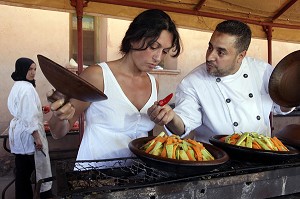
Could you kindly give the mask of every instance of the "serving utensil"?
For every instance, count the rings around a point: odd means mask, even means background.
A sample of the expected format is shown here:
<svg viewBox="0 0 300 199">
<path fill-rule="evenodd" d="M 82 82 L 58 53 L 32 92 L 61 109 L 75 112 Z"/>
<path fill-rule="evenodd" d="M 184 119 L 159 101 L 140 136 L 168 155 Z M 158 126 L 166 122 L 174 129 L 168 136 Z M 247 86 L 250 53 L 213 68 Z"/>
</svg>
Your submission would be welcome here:
<svg viewBox="0 0 300 199">
<path fill-rule="evenodd" d="M 281 106 L 288 107 L 295 107 L 300 105 L 300 50 L 298 50 L 289 54 L 282 59 L 276 66 L 271 75 L 269 82 L 269 90 L 270 96 L 274 102 Z"/>
<path fill-rule="evenodd" d="M 285 144 L 292 146 L 300 150 L 300 125 L 298 124 L 290 124 L 286 126 L 277 133 L 274 135 L 279 139 Z"/>
<path fill-rule="evenodd" d="M 76 75 L 70 71 L 58 64 L 46 57 L 42 55 L 37 55 L 38 60 L 40 66 L 43 73 L 47 79 L 56 90 L 53 95 L 48 98 L 49 101 L 53 102 L 63 97 L 67 101 L 72 98 L 79 100 L 88 102 L 92 102 L 99 101 L 107 99 L 107 97 L 104 93 L 88 82 L 82 78 Z"/>
</svg>

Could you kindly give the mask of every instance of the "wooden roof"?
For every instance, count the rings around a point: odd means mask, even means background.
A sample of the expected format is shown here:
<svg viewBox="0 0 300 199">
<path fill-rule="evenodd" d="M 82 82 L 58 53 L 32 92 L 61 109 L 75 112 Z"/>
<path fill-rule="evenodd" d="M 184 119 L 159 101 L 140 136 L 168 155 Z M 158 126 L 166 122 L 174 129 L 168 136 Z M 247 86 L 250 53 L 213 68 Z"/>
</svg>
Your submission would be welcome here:
<svg viewBox="0 0 300 199">
<path fill-rule="evenodd" d="M 267 38 L 267 33 L 271 36 L 273 40 L 277 40 L 293 42 L 300 42 L 300 2 L 297 0 L 213 0 L 90 0 L 83 2 L 85 6 L 83 9 L 84 14 L 98 15 L 100 14 L 105 16 L 129 19 L 133 18 L 144 9 L 156 8 L 164 10 L 170 14 L 178 26 L 183 27 L 207 31 L 213 31 L 216 24 L 225 19 L 236 19 L 241 20 L 249 24 L 253 32 L 253 36 L 259 38 Z M 73 1 L 73 5 L 82 0 L 8 0 L 4 1 L 0 1 L 0 4 L 54 10 L 69 12 L 75 12 L 75 8 L 71 4 Z"/>
</svg>

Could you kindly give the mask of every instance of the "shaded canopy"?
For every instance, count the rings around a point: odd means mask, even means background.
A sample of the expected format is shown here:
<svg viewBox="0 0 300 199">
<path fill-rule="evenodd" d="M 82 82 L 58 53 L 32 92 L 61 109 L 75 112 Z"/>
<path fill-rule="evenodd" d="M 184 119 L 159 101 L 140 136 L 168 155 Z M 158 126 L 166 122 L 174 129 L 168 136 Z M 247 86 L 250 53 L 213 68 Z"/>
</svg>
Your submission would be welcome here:
<svg viewBox="0 0 300 199">
<path fill-rule="evenodd" d="M 213 31 L 217 23 L 225 19 L 236 19 L 241 20 L 249 24 L 253 32 L 253 36 L 259 38 L 267 38 L 275 40 L 294 42 L 300 42 L 300 2 L 296 0 L 273 0 L 269 1 L 255 0 L 150 0 L 92 0 L 88 1 L 80 0 L 8 0 L 4 1 L 0 1 L 1 4 L 44 9 L 71 12 L 76 12 L 74 7 L 79 2 L 83 2 L 84 6 L 83 10 L 84 14 L 99 15 L 99 14 L 111 17 L 116 17 L 128 19 L 132 19 L 144 9 L 156 8 L 164 10 L 168 12 L 178 26 L 183 27 L 207 31 Z"/>
</svg>

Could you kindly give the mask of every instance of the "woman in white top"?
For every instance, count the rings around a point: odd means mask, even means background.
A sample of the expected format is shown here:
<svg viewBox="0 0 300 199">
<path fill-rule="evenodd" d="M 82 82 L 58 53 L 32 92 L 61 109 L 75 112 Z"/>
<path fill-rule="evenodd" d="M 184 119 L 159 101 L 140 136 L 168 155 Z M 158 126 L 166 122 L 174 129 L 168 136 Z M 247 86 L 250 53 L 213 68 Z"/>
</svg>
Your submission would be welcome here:
<svg viewBox="0 0 300 199">
<path fill-rule="evenodd" d="M 64 136 L 70 129 L 81 113 L 85 112 L 86 123 L 83 138 L 78 153 L 77 160 L 95 160 L 111 158 L 128 157 L 132 155 L 128 147 L 129 142 L 134 139 L 145 136 L 152 130 L 155 124 L 150 120 L 147 114 L 147 110 L 157 99 L 158 84 L 153 76 L 148 73 L 157 66 L 169 51 L 172 51 L 172 56 L 177 57 L 181 51 L 179 34 L 174 23 L 168 15 L 164 11 L 153 9 L 155 10 L 147 10 L 138 15 L 130 25 L 122 42 L 120 51 L 124 55 L 120 59 L 88 67 L 79 75 L 107 95 L 108 99 L 102 101 L 90 103 L 72 99 L 62 107 L 58 108 L 65 102 L 63 98 L 51 104 L 51 110 L 54 112 L 49 122 L 50 129 L 53 137 L 58 139 Z"/>
<path fill-rule="evenodd" d="M 52 176 L 51 172 L 51 168 L 48 150 L 48 144 L 43 124 L 43 114 L 40 100 L 35 88 L 35 82 L 34 78 L 36 73 L 36 65 L 30 58 L 19 58 L 16 62 L 14 71 L 11 76 L 15 82 L 8 97 L 8 108 L 13 117 L 10 123 L 9 132 L 9 141 L 11 153 L 15 154 L 16 177 L 15 180 L 15 195 L 16 199 L 33 199 L 33 193 L 31 183 L 31 175 L 35 168 L 36 171 L 36 183 L 41 179 L 47 178 Z M 40 191 L 41 191 L 40 198 L 51 198 L 52 194 L 51 190 L 52 182 L 42 183 Z"/>
</svg>

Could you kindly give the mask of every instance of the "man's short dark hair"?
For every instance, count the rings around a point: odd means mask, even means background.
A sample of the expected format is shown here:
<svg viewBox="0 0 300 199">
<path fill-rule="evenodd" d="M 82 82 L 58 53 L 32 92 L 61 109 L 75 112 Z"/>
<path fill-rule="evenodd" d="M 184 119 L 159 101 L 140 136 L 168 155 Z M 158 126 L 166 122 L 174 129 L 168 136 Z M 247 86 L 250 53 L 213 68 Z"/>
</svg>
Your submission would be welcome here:
<svg viewBox="0 0 300 199">
<path fill-rule="evenodd" d="M 246 24 L 240 21 L 234 20 L 226 20 L 228 21 L 224 21 L 218 24 L 215 30 L 216 31 L 223 33 L 229 34 L 237 37 L 236 42 L 236 49 L 237 49 L 239 53 L 245 50 L 248 50 L 251 40 L 251 31 L 250 27 Z"/>
</svg>

